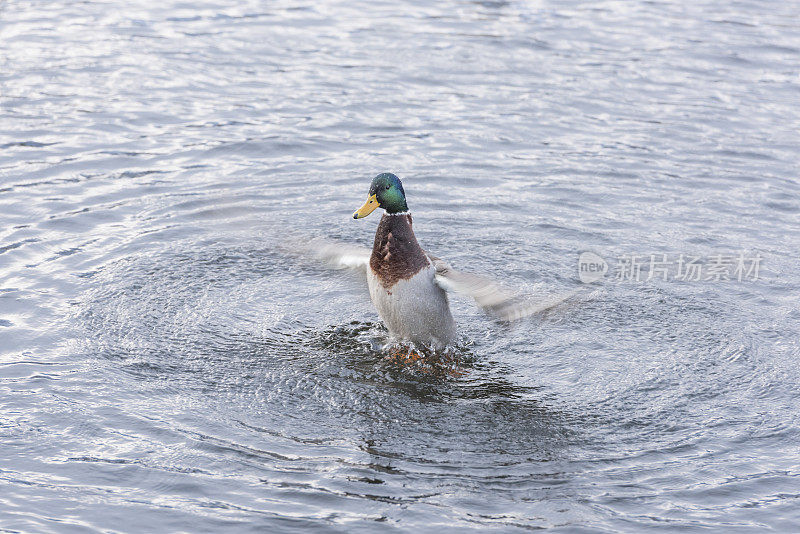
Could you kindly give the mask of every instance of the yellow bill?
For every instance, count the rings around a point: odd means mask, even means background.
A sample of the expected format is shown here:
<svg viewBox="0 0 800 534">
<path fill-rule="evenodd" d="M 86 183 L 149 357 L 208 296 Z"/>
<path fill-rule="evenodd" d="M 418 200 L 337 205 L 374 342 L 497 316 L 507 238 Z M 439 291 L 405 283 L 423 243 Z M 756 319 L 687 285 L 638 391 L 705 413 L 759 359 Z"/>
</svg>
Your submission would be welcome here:
<svg viewBox="0 0 800 534">
<path fill-rule="evenodd" d="M 363 218 L 367 216 L 380 206 L 375 194 L 372 194 L 368 199 L 358 210 L 354 212 L 353 217 L 355 219 Z"/>
</svg>

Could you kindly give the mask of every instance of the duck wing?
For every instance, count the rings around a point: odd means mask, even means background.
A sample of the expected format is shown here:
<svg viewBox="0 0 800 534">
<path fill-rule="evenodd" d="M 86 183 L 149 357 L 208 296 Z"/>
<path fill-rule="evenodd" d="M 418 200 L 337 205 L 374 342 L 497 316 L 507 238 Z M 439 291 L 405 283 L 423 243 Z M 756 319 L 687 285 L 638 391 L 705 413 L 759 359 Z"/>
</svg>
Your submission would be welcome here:
<svg viewBox="0 0 800 534">
<path fill-rule="evenodd" d="M 581 290 L 549 295 L 544 297 L 536 297 L 512 291 L 502 286 L 490 278 L 476 274 L 457 271 L 444 261 L 437 257 L 428 254 L 436 270 L 434 277 L 435 281 L 442 289 L 471 297 L 481 309 L 503 321 L 512 321 L 549 310 L 577 295 Z"/>
<path fill-rule="evenodd" d="M 366 270 L 370 260 L 371 250 L 365 247 L 334 241 L 319 239 L 313 239 L 308 241 L 302 246 L 296 248 L 301 250 L 305 255 L 328 264 L 333 267 L 342 269 L 347 268 L 357 270 Z"/>
<path fill-rule="evenodd" d="M 482 310 L 503 321 L 512 321 L 547 311 L 575 297 L 581 290 L 538 296 L 516 292 L 504 287 L 489 277 L 456 270 L 443 260 L 426 252 L 435 269 L 434 280 L 438 286 L 447 291 L 471 297 Z M 366 274 L 372 250 L 366 247 L 320 238 L 296 241 L 292 247 L 292 251 L 321 262 L 338 269 L 349 269 Z"/>
</svg>

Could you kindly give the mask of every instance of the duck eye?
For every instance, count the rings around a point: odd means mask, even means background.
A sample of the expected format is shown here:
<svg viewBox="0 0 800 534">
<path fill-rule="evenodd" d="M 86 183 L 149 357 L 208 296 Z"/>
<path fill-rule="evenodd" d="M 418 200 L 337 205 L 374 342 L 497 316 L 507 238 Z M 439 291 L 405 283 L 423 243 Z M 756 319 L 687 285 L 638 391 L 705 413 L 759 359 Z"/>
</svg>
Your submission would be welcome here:
<svg viewBox="0 0 800 534">
<path fill-rule="evenodd" d="M 389 185 L 388 183 L 385 188 L 387 190 L 389 190 L 391 187 L 390 183 Z"/>
</svg>

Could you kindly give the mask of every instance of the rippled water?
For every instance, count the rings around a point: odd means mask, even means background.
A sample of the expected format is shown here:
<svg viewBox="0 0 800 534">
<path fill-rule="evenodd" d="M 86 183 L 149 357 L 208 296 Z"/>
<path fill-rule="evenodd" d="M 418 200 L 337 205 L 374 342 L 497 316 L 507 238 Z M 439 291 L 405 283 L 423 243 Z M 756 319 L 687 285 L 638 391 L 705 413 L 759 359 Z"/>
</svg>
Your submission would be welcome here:
<svg viewBox="0 0 800 534">
<path fill-rule="evenodd" d="M 800 14 L 796 2 L 602 2 L 492 1 L 303 3 L 239 1 L 93 3 L 9 0 L 0 8 L 0 530 L 25 532 L 148 531 L 344 531 L 554 528 L 566 532 L 667 530 L 800 531 L 800 312 L 798 308 L 800 86 Z M 461 269 L 492 274 L 514 288 L 571 290 L 577 287 L 577 254 L 590 249 L 610 261 L 621 256 L 746 254 L 764 257 L 758 281 L 616 281 L 610 272 L 594 300 L 510 325 L 493 322 L 460 298 L 452 301 L 462 338 L 463 375 L 437 376 L 390 364 L 381 348 L 387 339 L 360 279 L 295 258 L 280 246 L 288 235 L 323 235 L 353 243 L 370 243 L 377 218 L 352 221 L 374 174 L 390 170 L 402 176 L 422 245 Z"/>
</svg>

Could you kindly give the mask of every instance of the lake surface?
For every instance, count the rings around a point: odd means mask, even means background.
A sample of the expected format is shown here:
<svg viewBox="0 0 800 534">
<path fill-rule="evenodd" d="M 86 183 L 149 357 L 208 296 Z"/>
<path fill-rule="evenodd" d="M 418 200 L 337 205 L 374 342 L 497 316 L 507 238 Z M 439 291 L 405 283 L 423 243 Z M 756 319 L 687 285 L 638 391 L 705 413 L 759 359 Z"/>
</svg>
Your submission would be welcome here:
<svg viewBox="0 0 800 534">
<path fill-rule="evenodd" d="M 0 4 L 0 530 L 7 532 L 430 532 L 555 530 L 561 532 L 710 531 L 800 531 L 800 185 L 800 8 L 796 2 L 552 2 L 546 1 L 340 2 L 174 1 L 92 2 L 10 0 Z M 505 284 L 533 294 L 579 289 L 578 255 L 591 250 L 610 267 L 587 300 L 509 325 L 493 321 L 462 298 L 450 299 L 460 331 L 461 372 L 442 376 L 386 360 L 387 335 L 358 276 L 326 268 L 287 252 L 286 245 L 316 236 L 370 245 L 378 217 L 352 221 L 375 173 L 392 171 L 402 177 L 421 244 L 459 269 L 493 275 Z M 677 274 L 681 257 L 705 268 L 697 279 Z M 739 259 L 720 275 L 711 270 L 717 256 Z M 630 257 L 644 268 L 625 274 Z"/>
</svg>

